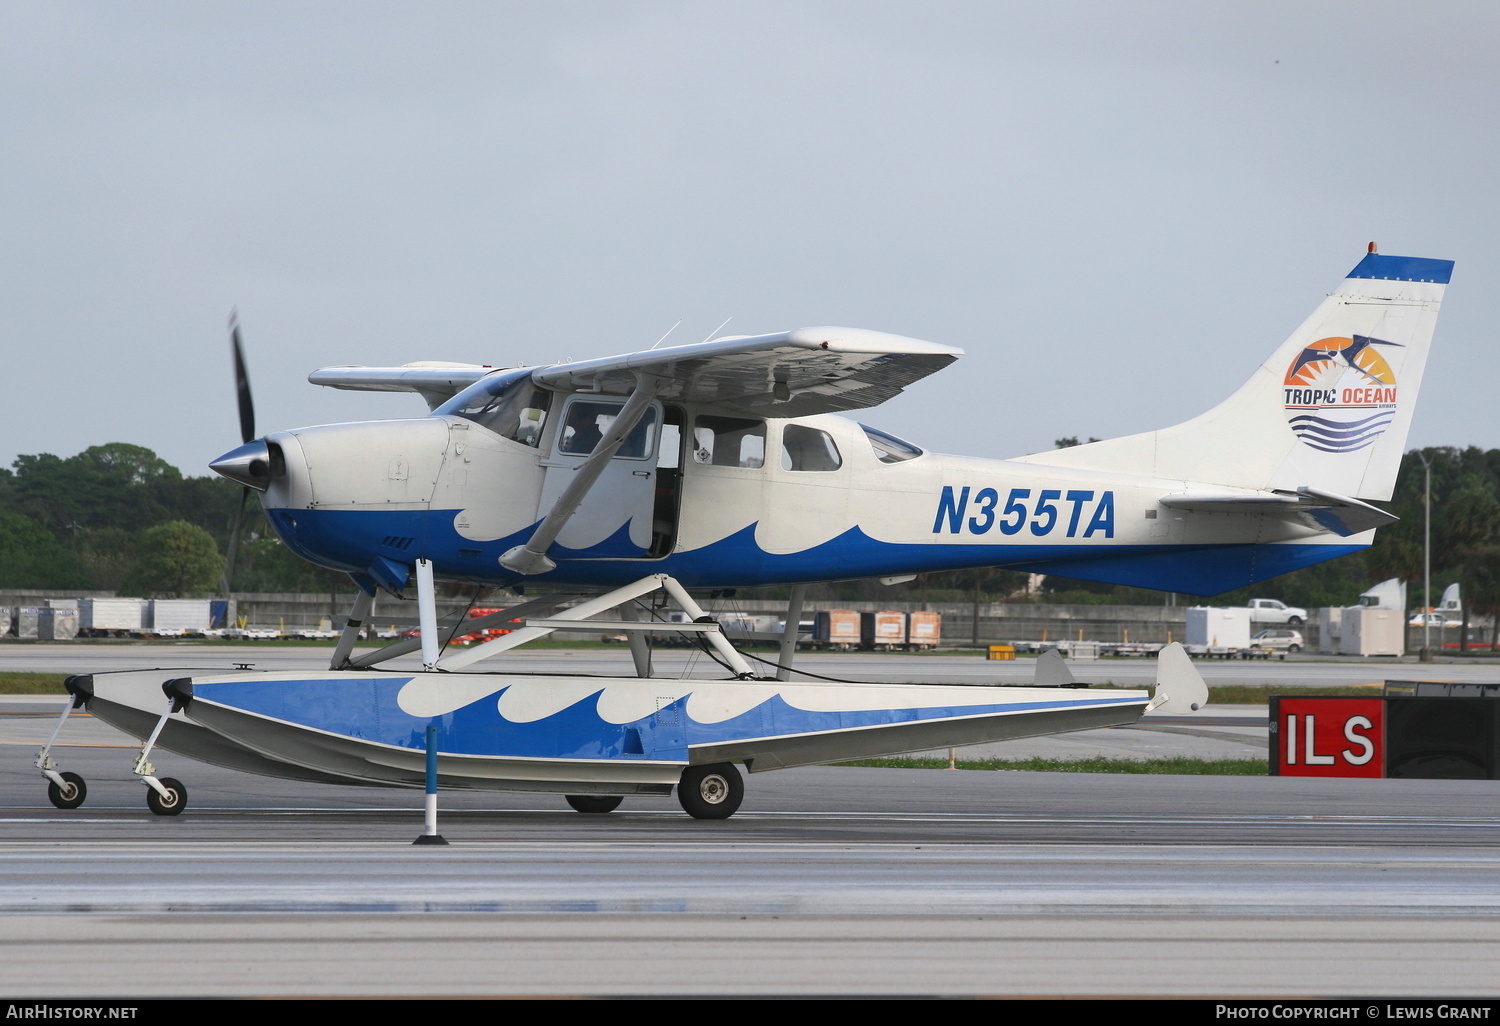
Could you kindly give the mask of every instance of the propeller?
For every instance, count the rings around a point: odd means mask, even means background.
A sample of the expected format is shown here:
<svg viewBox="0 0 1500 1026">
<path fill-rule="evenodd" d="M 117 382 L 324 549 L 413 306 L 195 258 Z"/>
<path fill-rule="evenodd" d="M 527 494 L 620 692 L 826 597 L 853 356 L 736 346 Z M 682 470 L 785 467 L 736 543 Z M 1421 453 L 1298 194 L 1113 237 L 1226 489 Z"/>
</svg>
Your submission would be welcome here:
<svg viewBox="0 0 1500 1026">
<path fill-rule="evenodd" d="M 238 410 L 242 443 L 249 444 L 255 437 L 255 422 L 253 402 L 244 356 L 237 310 L 232 310 L 229 323 Z M 232 582 L 245 508 L 252 490 L 248 484 L 242 484 L 240 499 L 232 525 L 221 582 L 223 592 L 227 596 L 232 594 Z"/>
<path fill-rule="evenodd" d="M 237 311 L 232 309 L 229 322 L 240 426 L 242 443 L 247 443 L 256 437 L 253 401 L 244 357 Z"/>
</svg>

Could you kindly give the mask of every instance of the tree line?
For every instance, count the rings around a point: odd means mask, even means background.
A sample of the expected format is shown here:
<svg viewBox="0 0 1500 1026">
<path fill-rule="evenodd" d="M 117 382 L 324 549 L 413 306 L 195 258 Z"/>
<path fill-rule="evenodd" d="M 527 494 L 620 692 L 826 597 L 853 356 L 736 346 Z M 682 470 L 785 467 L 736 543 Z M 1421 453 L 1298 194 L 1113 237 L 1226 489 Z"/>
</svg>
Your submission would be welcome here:
<svg viewBox="0 0 1500 1026">
<path fill-rule="evenodd" d="M 240 500 L 240 487 L 215 475 L 188 477 L 145 447 L 118 442 L 89 448 L 71 457 L 43 454 L 19 456 L 8 470 L 0 468 L 0 588 L 101 590 L 142 597 L 180 597 L 217 593 L 231 530 Z M 343 578 L 293 556 L 273 535 L 256 503 L 247 508 L 234 574 L 236 591 L 324 591 Z"/>
<path fill-rule="evenodd" d="M 187 477 L 147 448 L 118 442 L 89 448 L 74 456 L 22 455 L 0 473 L 0 588 L 101 590 L 146 597 L 211 594 L 219 590 L 223 562 L 240 497 L 240 487 L 215 475 Z M 1217 596 L 1188 598 L 1226 606 L 1265 596 L 1308 608 L 1350 605 L 1373 583 L 1395 576 L 1410 582 L 1410 604 L 1419 605 L 1423 563 L 1424 457 L 1431 466 L 1433 599 L 1447 583 L 1461 582 L 1468 607 L 1484 616 L 1500 613 L 1500 449 L 1427 448 L 1405 455 L 1389 508 L 1401 521 L 1380 530 L 1370 549 Z M 832 599 L 925 599 L 932 602 L 1017 600 L 1160 605 L 1163 593 L 1048 576 L 1037 595 L 1025 596 L 1028 574 L 988 568 L 921 575 L 910 583 L 889 588 L 872 581 L 817 586 L 810 597 Z M 234 590 L 323 592 L 348 586 L 345 578 L 296 558 L 276 539 L 255 502 L 248 506 L 234 572 Z"/>
</svg>

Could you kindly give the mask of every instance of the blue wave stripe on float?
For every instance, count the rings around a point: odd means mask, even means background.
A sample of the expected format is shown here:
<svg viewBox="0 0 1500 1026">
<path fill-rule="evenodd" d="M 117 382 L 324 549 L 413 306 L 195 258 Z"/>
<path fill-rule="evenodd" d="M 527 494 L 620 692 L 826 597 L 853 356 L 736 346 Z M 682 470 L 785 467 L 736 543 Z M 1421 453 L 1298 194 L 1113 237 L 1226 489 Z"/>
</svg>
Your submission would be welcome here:
<svg viewBox="0 0 1500 1026">
<path fill-rule="evenodd" d="M 480 700 L 445 715 L 431 718 L 409 716 L 397 706 L 397 695 L 412 677 L 357 680 L 232 681 L 194 684 L 195 698 L 295 725 L 371 743 L 418 751 L 425 750 L 425 729 L 431 723 L 437 727 L 440 752 L 470 756 L 553 759 L 686 761 L 688 747 L 763 737 L 806 734 L 911 722 L 1010 712 L 1030 712 L 1078 706 L 1079 699 L 936 706 L 916 709 L 809 711 L 790 705 L 778 694 L 728 721 L 706 724 L 691 720 L 686 709 L 689 694 L 648 716 L 621 725 L 603 720 L 596 711 L 600 690 L 546 718 L 521 724 L 508 721 L 498 712 L 498 700 L 506 685 Z M 1090 696 L 1086 705 L 1137 705 L 1142 699 Z"/>
</svg>

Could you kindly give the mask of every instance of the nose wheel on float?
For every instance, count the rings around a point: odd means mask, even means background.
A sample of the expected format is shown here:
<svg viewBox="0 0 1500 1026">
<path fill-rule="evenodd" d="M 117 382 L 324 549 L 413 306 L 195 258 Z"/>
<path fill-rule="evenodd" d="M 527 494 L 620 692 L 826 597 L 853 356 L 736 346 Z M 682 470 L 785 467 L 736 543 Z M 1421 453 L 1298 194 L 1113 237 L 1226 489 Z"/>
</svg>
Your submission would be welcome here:
<svg viewBox="0 0 1500 1026">
<path fill-rule="evenodd" d="M 48 740 L 38 752 L 35 764 L 48 781 L 47 798 L 56 808 L 68 810 L 80 807 L 85 801 L 88 791 L 84 778 L 77 773 L 60 771 L 50 753 L 65 722 L 75 710 L 84 709 L 92 695 L 88 676 L 71 676 L 64 681 L 72 699 L 64 709 Z M 176 681 L 170 681 L 163 687 L 169 698 L 168 705 L 135 760 L 133 770 L 147 786 L 147 806 L 152 813 L 163 816 L 179 815 L 187 805 L 187 790 L 180 781 L 170 777 L 156 777 L 154 768 L 148 758 L 160 733 L 171 714 L 179 708 L 179 700 L 169 688 Z"/>
<path fill-rule="evenodd" d="M 82 691 L 74 691 L 72 684 L 75 678 L 69 677 L 66 682 L 72 698 L 64 708 L 49 737 L 37 754 L 34 764 L 48 781 L 47 791 L 49 802 L 59 809 L 73 809 L 83 805 L 87 795 L 87 787 L 83 777 L 76 773 L 60 771 L 51 755 L 51 751 L 68 717 L 76 710 L 83 708 L 88 696 Z"/>
</svg>

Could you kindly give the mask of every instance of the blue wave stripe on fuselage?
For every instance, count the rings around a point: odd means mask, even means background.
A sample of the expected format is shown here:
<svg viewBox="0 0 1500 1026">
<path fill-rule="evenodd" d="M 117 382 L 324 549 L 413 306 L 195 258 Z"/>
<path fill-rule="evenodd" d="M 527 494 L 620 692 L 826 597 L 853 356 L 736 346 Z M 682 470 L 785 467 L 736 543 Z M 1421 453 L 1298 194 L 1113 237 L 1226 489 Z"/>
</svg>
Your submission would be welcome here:
<svg viewBox="0 0 1500 1026">
<path fill-rule="evenodd" d="M 791 706 L 778 694 L 728 721 L 700 724 L 687 716 L 688 695 L 648 716 L 621 725 L 603 720 L 597 713 L 599 691 L 541 720 L 515 724 L 499 714 L 498 698 L 509 685 L 500 684 L 495 693 L 450 713 L 430 718 L 411 716 L 400 709 L 397 696 L 412 678 L 261 680 L 195 683 L 195 699 L 356 740 L 414 751 L 424 751 L 426 726 L 437 725 L 440 752 L 477 757 L 600 760 L 686 761 L 688 747 L 775 736 L 797 735 L 989 714 L 1034 712 L 1080 705 L 1138 705 L 1143 699 L 1096 696 L 1058 700 L 870 710 L 810 711 Z"/>
<path fill-rule="evenodd" d="M 588 559 L 554 548 L 552 552 L 561 559 L 556 571 L 529 577 L 503 575 L 497 557 L 528 538 L 531 528 L 494 541 L 478 542 L 459 536 L 451 527 L 457 511 L 271 510 L 271 521 L 281 531 L 285 517 L 296 516 L 297 526 L 287 544 L 306 559 L 347 572 L 362 573 L 385 535 L 415 535 L 423 541 L 404 556 L 409 561 L 425 550 L 442 578 L 488 583 L 522 581 L 623 585 L 651 573 L 668 573 L 688 587 L 730 587 L 885 576 L 984 566 L 1006 567 L 1096 581 L 1210 596 L 1361 549 L 1346 543 L 1194 545 L 1036 544 L 988 544 L 981 542 L 886 543 L 871 538 L 857 526 L 828 541 L 796 553 L 767 553 L 756 544 L 754 523 L 710 545 L 656 559 Z"/>
</svg>

